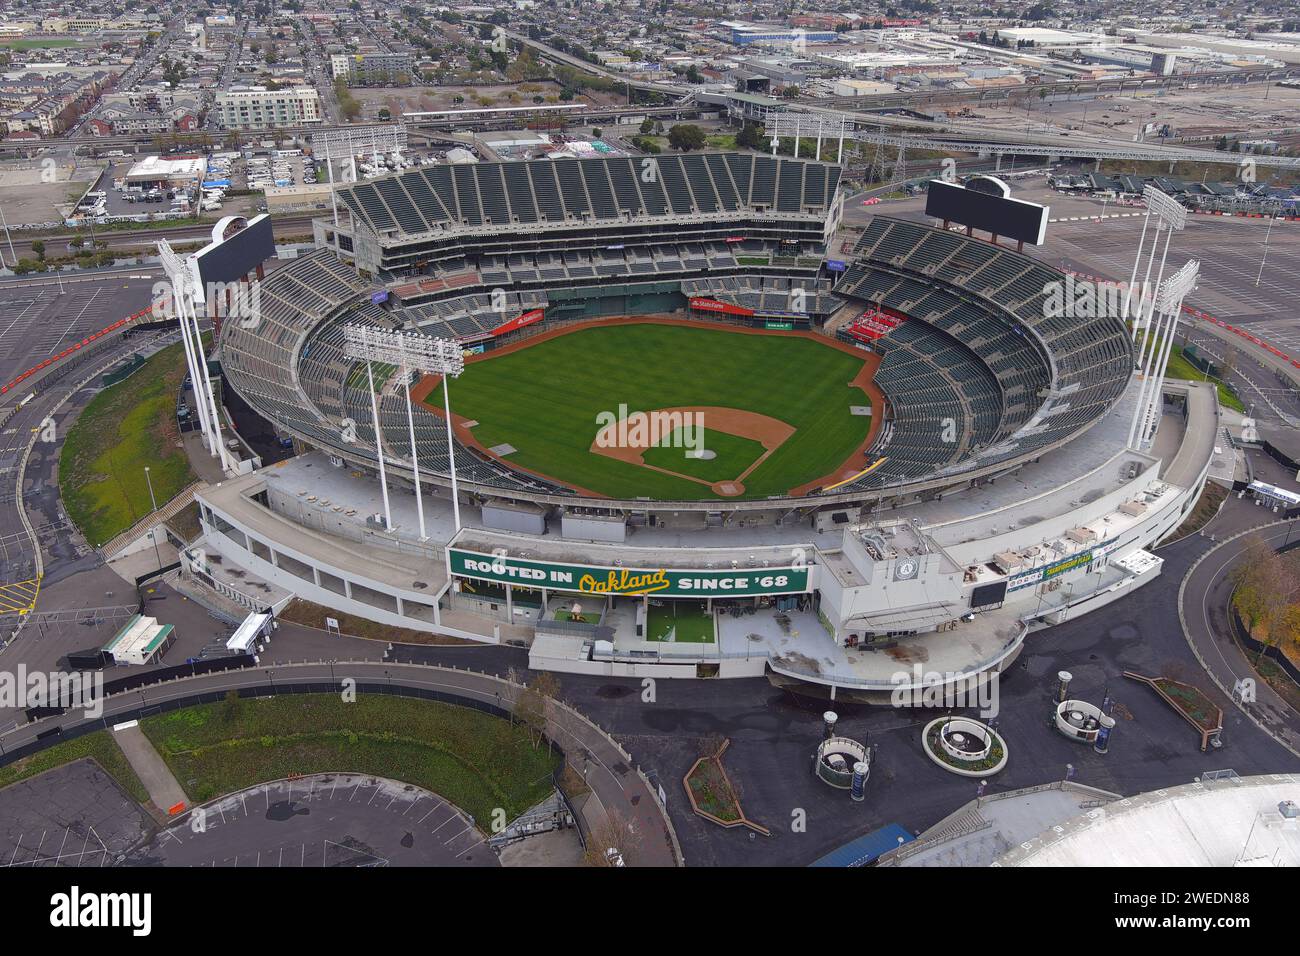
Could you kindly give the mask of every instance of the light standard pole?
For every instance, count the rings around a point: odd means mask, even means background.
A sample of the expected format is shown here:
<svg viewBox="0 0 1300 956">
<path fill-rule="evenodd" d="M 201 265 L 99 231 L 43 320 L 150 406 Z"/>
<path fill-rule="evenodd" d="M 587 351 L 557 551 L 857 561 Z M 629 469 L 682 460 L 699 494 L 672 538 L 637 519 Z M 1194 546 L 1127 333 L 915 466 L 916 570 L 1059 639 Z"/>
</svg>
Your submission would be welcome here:
<svg viewBox="0 0 1300 956">
<path fill-rule="evenodd" d="M 460 344 L 454 339 L 436 338 L 419 333 L 383 329 L 373 325 L 349 324 L 344 327 L 344 351 L 348 357 L 368 362 L 378 361 L 400 368 L 407 377 L 406 390 L 408 428 L 413 476 L 415 481 L 421 540 L 427 540 L 422 501 L 410 379 L 410 371 L 441 375 L 447 428 L 448 458 L 455 530 L 461 529 L 454 451 L 453 424 L 449 400 L 448 379 L 460 375 L 464 368 L 464 356 Z M 388 504 L 383 458 L 380 450 L 381 480 L 384 484 L 385 508 L 387 512 Z M 378 413 L 374 410 L 377 446 L 378 442 Z"/>
<path fill-rule="evenodd" d="M 145 466 L 144 471 L 151 501 L 152 513 L 156 515 L 157 509 L 156 501 L 152 486 L 149 466 Z M 150 529 L 150 536 L 153 540 L 159 571 L 163 568 L 157 538 L 157 531 L 156 526 Z"/>
<path fill-rule="evenodd" d="M 1266 261 L 1269 244 L 1269 239 L 1271 235 L 1271 228 L 1276 218 L 1271 214 L 1269 221 L 1264 242 L 1259 271 L 1256 279 L 1255 286 L 1258 287 L 1262 278 L 1262 274 Z"/>
</svg>

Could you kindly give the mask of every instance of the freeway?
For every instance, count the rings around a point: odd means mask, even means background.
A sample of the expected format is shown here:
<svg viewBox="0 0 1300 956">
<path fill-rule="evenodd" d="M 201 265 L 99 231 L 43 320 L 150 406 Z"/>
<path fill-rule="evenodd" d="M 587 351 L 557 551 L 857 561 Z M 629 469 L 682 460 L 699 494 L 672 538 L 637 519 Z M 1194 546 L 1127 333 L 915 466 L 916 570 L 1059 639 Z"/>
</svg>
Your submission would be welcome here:
<svg viewBox="0 0 1300 956">
<path fill-rule="evenodd" d="M 166 239 L 173 244 L 187 242 L 210 240 L 213 226 L 218 222 L 215 218 L 210 221 L 193 224 L 137 229 L 96 230 L 95 240 L 115 249 L 153 246 L 159 239 Z M 31 243 L 38 240 L 44 243 L 50 256 L 59 254 L 59 245 L 68 243 L 75 235 L 85 238 L 85 234 L 71 232 L 49 235 L 14 230 L 11 234 L 14 251 L 19 258 L 32 257 Z M 313 219 L 328 215 L 328 210 L 311 213 L 298 213 L 271 217 L 274 235 L 281 239 L 310 235 Z M 6 255 L 9 247 L 5 244 Z"/>
</svg>

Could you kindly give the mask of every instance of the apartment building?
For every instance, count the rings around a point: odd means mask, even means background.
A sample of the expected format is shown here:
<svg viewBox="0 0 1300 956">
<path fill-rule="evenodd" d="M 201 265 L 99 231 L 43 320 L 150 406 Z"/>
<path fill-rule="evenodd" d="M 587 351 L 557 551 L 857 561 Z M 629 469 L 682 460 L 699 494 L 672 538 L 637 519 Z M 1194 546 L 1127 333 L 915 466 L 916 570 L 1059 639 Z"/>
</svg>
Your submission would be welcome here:
<svg viewBox="0 0 1300 956">
<path fill-rule="evenodd" d="M 272 91 L 262 88 L 219 92 L 216 97 L 212 113 L 221 128 L 238 130 L 261 129 L 319 123 L 323 119 L 319 95 L 315 89 L 306 86 Z"/>
<path fill-rule="evenodd" d="M 371 52 L 356 54 L 331 54 L 331 72 L 334 79 L 342 78 L 351 85 L 408 85 L 414 72 L 414 60 L 409 54 L 398 54 Z"/>
</svg>

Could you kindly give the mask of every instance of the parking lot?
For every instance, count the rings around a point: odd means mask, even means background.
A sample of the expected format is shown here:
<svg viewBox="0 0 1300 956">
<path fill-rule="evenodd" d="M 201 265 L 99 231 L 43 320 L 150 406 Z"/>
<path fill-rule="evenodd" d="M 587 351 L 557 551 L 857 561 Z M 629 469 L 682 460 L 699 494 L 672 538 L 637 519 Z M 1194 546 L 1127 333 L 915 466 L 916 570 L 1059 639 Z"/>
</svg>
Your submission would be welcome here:
<svg viewBox="0 0 1300 956">
<path fill-rule="evenodd" d="M 0 283 L 0 383 L 5 383 L 32 366 L 76 343 L 86 336 L 149 306 L 154 277 L 137 271 L 114 270 L 111 274 L 70 274 L 63 277 L 61 292 L 59 278 L 48 276 Z"/>
<path fill-rule="evenodd" d="M 439 796 L 409 785 L 367 776 L 324 773 L 295 780 L 279 781 L 238 792 L 195 811 L 183 822 L 165 830 L 128 860 L 133 865 L 260 867 L 499 866 L 497 856 L 466 817 Z"/>
</svg>

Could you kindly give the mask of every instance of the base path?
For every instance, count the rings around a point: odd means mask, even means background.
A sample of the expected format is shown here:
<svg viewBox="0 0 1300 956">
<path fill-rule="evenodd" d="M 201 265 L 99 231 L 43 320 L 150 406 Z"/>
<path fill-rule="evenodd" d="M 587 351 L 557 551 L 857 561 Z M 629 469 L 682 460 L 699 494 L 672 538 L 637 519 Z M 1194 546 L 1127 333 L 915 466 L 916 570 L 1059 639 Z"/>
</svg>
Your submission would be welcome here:
<svg viewBox="0 0 1300 956">
<path fill-rule="evenodd" d="M 175 808 L 188 806 L 187 797 L 178 782 L 152 744 L 144 734 L 135 720 L 114 727 L 113 737 L 149 794 L 154 805 L 165 814 Z"/>
</svg>

